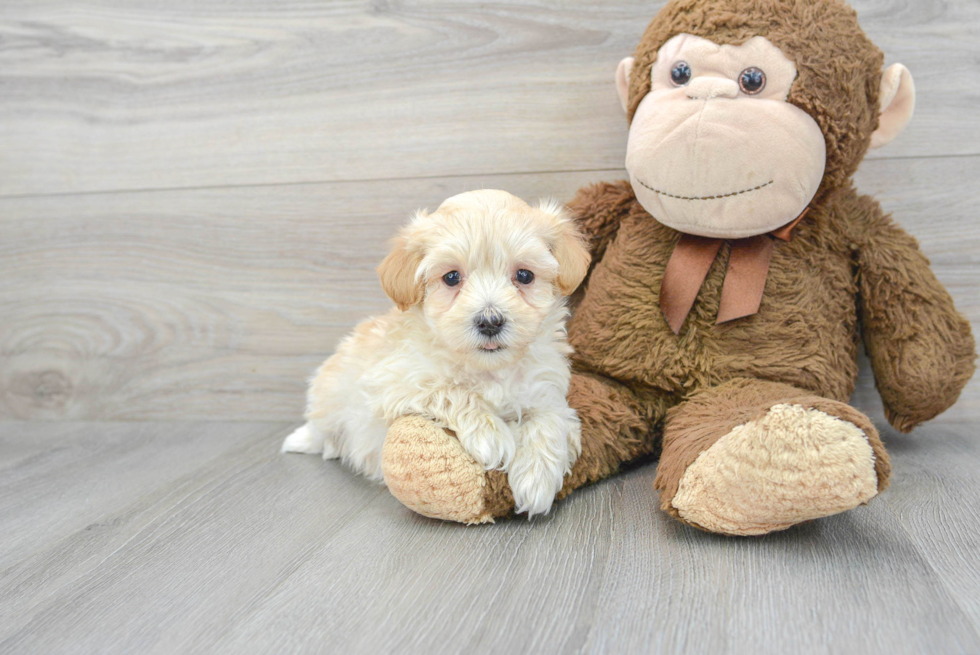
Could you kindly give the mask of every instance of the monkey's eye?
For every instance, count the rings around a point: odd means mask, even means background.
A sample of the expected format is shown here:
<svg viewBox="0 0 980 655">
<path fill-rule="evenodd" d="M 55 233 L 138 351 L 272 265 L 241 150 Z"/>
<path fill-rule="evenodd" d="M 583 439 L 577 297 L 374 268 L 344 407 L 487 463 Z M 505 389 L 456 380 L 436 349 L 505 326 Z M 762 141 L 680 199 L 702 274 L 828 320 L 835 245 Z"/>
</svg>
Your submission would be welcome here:
<svg viewBox="0 0 980 655">
<path fill-rule="evenodd" d="M 530 284 L 534 279 L 534 274 L 530 270 L 524 269 L 520 269 L 515 273 L 515 278 L 518 283 L 525 285 Z"/>
<path fill-rule="evenodd" d="M 753 66 L 742 71 L 739 76 L 738 80 L 741 91 L 748 95 L 755 95 L 762 91 L 766 83 L 766 78 L 765 73 L 760 69 Z"/>
<path fill-rule="evenodd" d="M 453 287 L 459 284 L 461 280 L 461 276 L 459 272 L 454 270 L 447 273 L 442 277 L 443 282 L 449 287 Z"/>
<path fill-rule="evenodd" d="M 671 71 L 671 81 L 676 86 L 681 86 L 685 85 L 690 81 L 692 74 L 691 69 L 687 62 L 681 61 L 675 63 Z"/>
</svg>

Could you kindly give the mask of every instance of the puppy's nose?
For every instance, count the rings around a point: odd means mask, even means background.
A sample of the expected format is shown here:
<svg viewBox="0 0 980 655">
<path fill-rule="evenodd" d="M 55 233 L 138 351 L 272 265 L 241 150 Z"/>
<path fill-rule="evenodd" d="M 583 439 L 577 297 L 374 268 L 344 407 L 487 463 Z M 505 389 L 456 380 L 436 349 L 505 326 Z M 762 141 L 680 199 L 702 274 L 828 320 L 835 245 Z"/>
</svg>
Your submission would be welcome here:
<svg viewBox="0 0 980 655">
<path fill-rule="evenodd" d="M 500 333 L 506 321 L 503 315 L 498 312 L 491 310 L 485 311 L 475 319 L 475 324 L 478 331 L 483 335 L 487 337 L 493 337 Z"/>
</svg>

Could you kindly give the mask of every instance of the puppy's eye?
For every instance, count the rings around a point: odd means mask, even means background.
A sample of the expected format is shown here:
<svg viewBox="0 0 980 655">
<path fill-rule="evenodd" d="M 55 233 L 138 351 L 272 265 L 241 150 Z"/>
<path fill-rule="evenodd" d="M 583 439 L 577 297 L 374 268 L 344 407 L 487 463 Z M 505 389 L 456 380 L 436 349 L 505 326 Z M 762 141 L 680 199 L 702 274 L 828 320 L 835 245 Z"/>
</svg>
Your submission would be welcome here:
<svg viewBox="0 0 980 655">
<path fill-rule="evenodd" d="M 515 278 L 518 283 L 525 285 L 530 284 L 534 279 L 534 274 L 530 270 L 524 269 L 520 269 L 515 273 Z"/>
<path fill-rule="evenodd" d="M 760 93 L 766 85 L 766 78 L 765 73 L 760 69 L 753 66 L 742 71 L 739 76 L 738 82 L 742 92 L 748 95 L 754 95 Z"/>
<path fill-rule="evenodd" d="M 443 276 L 442 279 L 445 284 L 450 287 L 454 287 L 460 283 L 461 279 L 460 273 L 457 271 L 450 271 Z"/>
</svg>

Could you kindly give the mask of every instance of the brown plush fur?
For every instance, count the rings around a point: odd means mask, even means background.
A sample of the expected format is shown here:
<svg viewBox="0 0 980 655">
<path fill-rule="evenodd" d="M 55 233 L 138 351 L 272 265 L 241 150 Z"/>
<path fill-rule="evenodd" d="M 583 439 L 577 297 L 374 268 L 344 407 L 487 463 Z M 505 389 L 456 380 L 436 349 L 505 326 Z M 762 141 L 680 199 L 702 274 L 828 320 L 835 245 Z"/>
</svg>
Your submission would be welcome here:
<svg viewBox="0 0 980 655">
<path fill-rule="evenodd" d="M 514 508 L 513 494 L 508 484 L 506 474 L 498 469 L 486 473 L 487 484 L 484 488 L 484 510 L 490 517 L 502 517 L 510 515 Z"/>
<path fill-rule="evenodd" d="M 657 480 L 668 513 L 680 477 L 697 456 L 735 426 L 765 414 L 773 405 L 792 402 L 856 424 L 872 445 L 879 490 L 888 485 L 888 457 L 870 420 L 845 404 L 854 389 L 860 340 L 869 354 L 889 422 L 903 432 L 951 407 L 974 370 L 975 351 L 970 326 L 929 268 L 914 239 L 883 214 L 877 202 L 854 191 L 851 180 L 876 128 L 882 55 L 858 27 L 854 11 L 838 0 L 673 0 L 653 20 L 638 47 L 630 84 L 629 117 L 649 88 L 649 71 L 660 45 L 678 33 L 692 33 L 720 43 L 739 44 L 756 35 L 765 36 L 796 62 L 799 74 L 788 99 L 816 119 L 827 142 L 827 168 L 821 187 L 790 242 L 776 241 L 760 309 L 755 315 L 715 325 L 731 243 L 723 244 L 678 335 L 673 334 L 660 310 L 659 291 L 666 264 L 681 234 L 659 223 L 638 204 L 628 181 L 583 188 L 571 203 L 593 252 L 591 271 L 574 298 L 576 308 L 568 327 L 575 371 L 568 400 L 581 416 L 583 452 L 560 494 L 563 498 L 575 488 L 616 473 L 624 464 L 656 452 L 666 433 Z M 503 485 L 487 485 L 485 502 L 498 517 L 511 510 Z"/>
<path fill-rule="evenodd" d="M 908 433 L 917 425 L 936 416 L 952 405 L 974 372 L 975 350 L 969 322 L 955 310 L 952 299 L 931 271 L 927 258 L 919 251 L 916 240 L 882 214 L 878 204 L 868 197 L 852 197 L 840 206 L 841 213 L 862 219 L 855 224 L 859 246 L 856 253 L 859 311 L 865 348 L 869 355 L 888 421 L 898 430 Z"/>
<path fill-rule="evenodd" d="M 670 429 L 671 414 L 661 412 L 698 392 L 740 377 L 789 384 L 754 404 L 754 413 L 788 399 L 851 421 L 864 430 L 882 464 L 888 460 L 868 419 L 854 410 L 847 414 L 836 404 L 817 404 L 816 397 L 845 404 L 855 387 L 859 339 L 864 338 L 890 422 L 904 432 L 951 406 L 974 370 L 974 346 L 968 321 L 955 311 L 950 296 L 935 278 L 914 240 L 882 213 L 877 203 L 848 187 L 829 195 L 810 212 L 789 243 L 777 242 L 761 307 L 756 315 L 721 325 L 714 325 L 727 259 L 727 244 L 710 270 L 693 309 L 678 337 L 672 334 L 658 306 L 660 278 L 679 234 L 652 219 L 637 202 L 627 181 L 584 189 L 571 205 L 594 228 L 592 244 L 602 249 L 568 329 L 577 369 L 617 380 L 647 399 L 653 430 L 664 420 Z M 595 414 L 597 408 L 570 395 L 570 402 L 581 412 Z M 879 486 L 887 484 L 888 466 L 878 467 Z M 583 444 L 594 438 L 584 422 Z M 674 458 L 665 450 L 660 467 Z M 611 460 L 604 468 L 616 470 Z"/>
<path fill-rule="evenodd" d="M 702 390 L 686 401 L 669 410 L 667 424 L 663 437 L 663 454 L 654 485 L 661 493 L 661 508 L 680 520 L 680 515 L 671 503 L 683 475 L 700 454 L 737 426 L 759 419 L 775 404 L 793 404 L 808 409 L 816 409 L 854 424 L 864 432 L 874 452 L 879 492 L 887 488 L 890 472 L 890 460 L 873 425 L 868 418 L 855 409 L 843 403 L 816 396 L 784 384 L 752 379 L 735 379 L 714 387 Z"/>
<path fill-rule="evenodd" d="M 611 380 L 587 374 L 575 373 L 572 377 L 569 392 L 569 403 L 577 408 L 583 431 L 582 452 L 556 499 L 561 499 L 579 487 L 598 481 L 616 473 L 623 462 L 629 462 L 654 454 L 659 446 L 659 437 L 668 406 L 666 400 L 654 395 L 644 402 L 626 387 Z M 513 499 L 504 473 L 490 470 L 487 474 L 487 484 L 484 488 L 484 509 L 495 517 L 507 516 L 513 509 Z"/>
</svg>

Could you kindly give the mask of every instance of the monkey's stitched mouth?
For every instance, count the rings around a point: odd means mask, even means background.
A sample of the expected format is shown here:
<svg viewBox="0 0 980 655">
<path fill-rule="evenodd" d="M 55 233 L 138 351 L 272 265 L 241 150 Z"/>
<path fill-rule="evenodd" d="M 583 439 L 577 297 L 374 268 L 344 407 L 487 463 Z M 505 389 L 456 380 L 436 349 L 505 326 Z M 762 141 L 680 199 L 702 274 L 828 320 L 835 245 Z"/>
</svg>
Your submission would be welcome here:
<svg viewBox="0 0 980 655">
<path fill-rule="evenodd" d="M 774 183 L 774 179 L 757 186 L 730 193 L 710 196 L 698 197 L 696 196 L 690 197 L 675 195 L 655 188 L 650 186 L 638 179 L 637 181 L 644 187 L 660 195 L 676 199 L 687 200 L 700 200 L 719 199 L 743 194 L 764 188 Z"/>
</svg>

